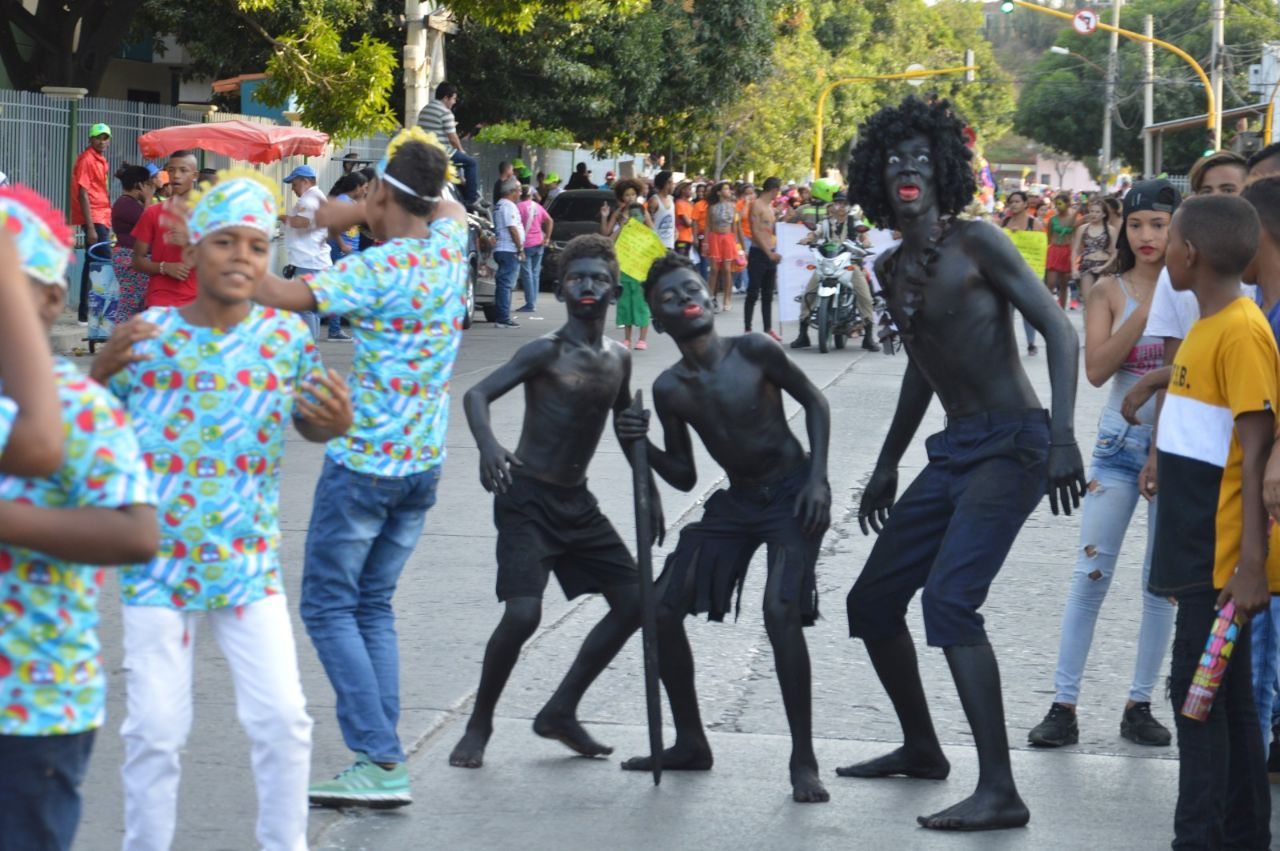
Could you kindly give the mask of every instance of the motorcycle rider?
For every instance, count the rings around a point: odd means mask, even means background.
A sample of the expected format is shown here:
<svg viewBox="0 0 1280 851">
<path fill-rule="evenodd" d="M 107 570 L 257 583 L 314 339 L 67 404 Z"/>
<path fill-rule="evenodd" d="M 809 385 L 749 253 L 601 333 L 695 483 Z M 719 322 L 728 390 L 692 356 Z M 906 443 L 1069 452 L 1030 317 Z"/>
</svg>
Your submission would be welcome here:
<svg viewBox="0 0 1280 851">
<path fill-rule="evenodd" d="M 819 222 L 815 231 L 802 240 L 802 244 L 840 245 L 847 239 L 852 239 L 865 247 L 871 247 L 866 234 L 857 232 L 860 216 L 851 214 L 847 194 L 842 190 L 834 193 L 827 208 L 828 217 Z M 881 345 L 877 342 L 872 298 L 868 281 L 860 265 L 852 271 L 852 281 L 857 308 L 864 321 L 863 349 L 875 352 L 881 351 Z M 808 334 L 809 319 L 816 297 L 819 281 L 816 269 L 807 286 L 801 302 L 799 333 L 791 348 L 796 349 L 809 347 L 811 343 Z"/>
</svg>

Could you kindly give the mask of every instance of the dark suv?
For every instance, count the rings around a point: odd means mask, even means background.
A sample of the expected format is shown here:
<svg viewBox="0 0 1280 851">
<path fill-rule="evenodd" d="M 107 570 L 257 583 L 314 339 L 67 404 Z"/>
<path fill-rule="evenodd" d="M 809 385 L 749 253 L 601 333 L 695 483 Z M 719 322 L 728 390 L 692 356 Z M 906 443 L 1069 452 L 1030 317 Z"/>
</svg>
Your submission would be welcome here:
<svg viewBox="0 0 1280 851">
<path fill-rule="evenodd" d="M 592 189 L 563 190 L 553 198 L 547 208 L 548 214 L 554 222 L 551 241 L 545 247 L 539 286 L 541 291 L 553 291 L 558 275 L 559 253 L 574 236 L 590 233 L 599 233 L 601 206 L 606 205 L 612 210 L 616 205 L 616 199 L 612 190 Z"/>
</svg>

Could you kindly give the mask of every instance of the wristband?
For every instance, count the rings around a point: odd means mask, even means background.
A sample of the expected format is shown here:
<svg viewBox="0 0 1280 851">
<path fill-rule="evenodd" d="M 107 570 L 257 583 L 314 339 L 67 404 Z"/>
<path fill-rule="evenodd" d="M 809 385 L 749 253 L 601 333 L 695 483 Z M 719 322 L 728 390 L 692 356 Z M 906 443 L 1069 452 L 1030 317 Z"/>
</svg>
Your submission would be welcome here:
<svg viewBox="0 0 1280 851">
<path fill-rule="evenodd" d="M 165 270 L 165 262 L 161 261 L 159 264 L 159 272 L 161 276 L 167 276 Z"/>
</svg>

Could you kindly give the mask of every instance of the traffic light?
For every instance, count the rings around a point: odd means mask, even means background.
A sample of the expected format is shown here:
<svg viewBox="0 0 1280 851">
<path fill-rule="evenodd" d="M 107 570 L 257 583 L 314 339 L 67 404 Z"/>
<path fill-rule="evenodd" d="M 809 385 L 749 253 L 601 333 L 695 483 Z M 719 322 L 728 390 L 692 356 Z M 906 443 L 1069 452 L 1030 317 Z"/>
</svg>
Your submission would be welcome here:
<svg viewBox="0 0 1280 851">
<path fill-rule="evenodd" d="M 1215 135 L 1213 129 L 1206 129 L 1206 136 L 1205 149 L 1202 156 L 1210 156 L 1216 153 L 1217 151 L 1214 144 L 1215 138 L 1214 140 Z"/>
<path fill-rule="evenodd" d="M 1008 14 L 1012 12 L 1014 8 L 1014 3 L 1010 0 L 1003 0 L 1000 4 L 1000 11 L 1005 14 Z"/>
</svg>

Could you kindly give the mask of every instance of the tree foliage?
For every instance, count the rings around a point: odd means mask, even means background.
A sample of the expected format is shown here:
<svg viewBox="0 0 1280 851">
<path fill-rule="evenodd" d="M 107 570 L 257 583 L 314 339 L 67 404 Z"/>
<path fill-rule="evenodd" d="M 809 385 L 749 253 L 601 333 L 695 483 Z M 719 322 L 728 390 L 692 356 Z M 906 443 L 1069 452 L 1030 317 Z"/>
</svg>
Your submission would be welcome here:
<svg viewBox="0 0 1280 851">
<path fill-rule="evenodd" d="M 455 17 L 466 20 L 476 25 L 510 33 L 523 33 L 531 30 L 539 19 L 557 19 L 572 21 L 602 17 L 606 14 L 627 16 L 646 5 L 647 0 L 557 0 L 451 0 L 447 6 Z"/>
<path fill-rule="evenodd" d="M 0 0 L 3 24 L 0 28 L 0 58 L 13 85 L 18 89 L 37 90 L 45 86 L 81 87 L 93 92 L 97 89 L 111 59 L 118 54 L 130 27 L 130 22 L 144 0 L 37 0 L 34 4 L 20 0 Z M 19 33 L 34 47 L 27 51 L 19 46 Z"/>
<path fill-rule="evenodd" d="M 976 83 L 965 83 L 961 74 L 936 78 L 917 89 L 902 81 L 864 81 L 833 88 L 824 108 L 823 168 L 843 170 L 858 125 L 880 106 L 913 93 L 933 93 L 953 99 L 962 114 L 983 137 L 995 137 L 1007 129 L 1014 102 L 1010 80 L 997 68 L 988 43 L 981 37 L 981 12 L 974 4 L 949 0 L 930 6 L 916 0 L 873 0 L 857 5 L 827 0 L 807 0 L 797 6 L 774 47 L 771 74 L 747 86 L 729 107 L 700 124 L 702 131 L 685 136 L 689 159 L 710 173 L 800 176 L 812 169 L 816 101 L 824 87 L 836 80 L 903 72 L 913 62 L 935 69 L 961 65 L 966 47 L 974 50 L 980 70 Z"/>
<path fill-rule="evenodd" d="M 744 84 L 767 71 L 780 0 L 650 0 L 630 16 L 605 12 L 573 18 L 542 16 L 521 36 L 466 19 L 448 47 L 450 77 L 463 91 L 457 110 L 461 123 L 469 126 L 525 120 L 537 126 L 561 127 L 596 147 L 662 147 L 688 131 L 688 122 L 712 107 L 730 101 Z"/>
<path fill-rule="evenodd" d="M 1102 133 L 1108 41 L 1101 33 L 1091 37 L 1079 37 L 1067 25 L 1060 29 L 1055 43 L 1077 54 L 1065 56 L 1047 52 L 1030 68 L 1019 98 L 1014 125 L 1018 133 L 1083 159 L 1098 155 Z M 1280 39 L 1280 23 L 1275 18 L 1275 5 L 1268 0 L 1233 0 L 1231 13 L 1224 19 L 1228 66 L 1224 93 L 1225 109 L 1262 99 L 1247 93 L 1248 63 L 1256 61 L 1262 42 Z M 1209 0 L 1138 0 L 1122 9 L 1121 27 L 1141 33 L 1145 14 L 1154 16 L 1156 37 L 1172 42 L 1193 56 L 1207 71 L 1211 37 Z M 1141 45 L 1121 37 L 1116 92 L 1118 105 L 1113 132 L 1113 155 L 1132 165 L 1141 165 L 1144 151 L 1141 138 L 1144 76 Z M 1155 48 L 1154 118 L 1158 122 L 1205 113 L 1206 103 L 1203 86 L 1186 63 L 1168 51 Z M 1164 169 L 1174 173 L 1185 172 L 1206 147 L 1206 132 L 1203 126 L 1166 135 L 1163 150 Z"/>
</svg>

